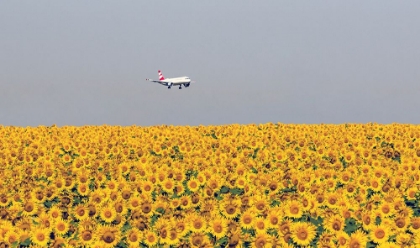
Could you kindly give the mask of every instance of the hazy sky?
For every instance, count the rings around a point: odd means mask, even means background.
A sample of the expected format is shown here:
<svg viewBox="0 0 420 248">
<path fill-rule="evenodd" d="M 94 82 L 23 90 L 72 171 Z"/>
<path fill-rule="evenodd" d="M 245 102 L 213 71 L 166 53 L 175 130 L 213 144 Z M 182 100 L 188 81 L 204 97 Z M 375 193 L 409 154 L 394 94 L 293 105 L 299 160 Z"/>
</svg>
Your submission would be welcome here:
<svg viewBox="0 0 420 248">
<path fill-rule="evenodd" d="M 0 1 L 0 125 L 28 126 L 49 125 L 162 125 L 201 125 L 239 123 L 364 123 L 371 122 L 420 124 L 420 1 L 340 1 L 336 0 L 316 1 L 183 1 L 39 1 Z M 163 86 L 145 81 L 145 77 L 157 79 L 157 69 L 162 69 L 164 77 L 189 76 L 197 82 L 189 88 L 180 90 L 174 87 L 170 90 Z"/>
</svg>

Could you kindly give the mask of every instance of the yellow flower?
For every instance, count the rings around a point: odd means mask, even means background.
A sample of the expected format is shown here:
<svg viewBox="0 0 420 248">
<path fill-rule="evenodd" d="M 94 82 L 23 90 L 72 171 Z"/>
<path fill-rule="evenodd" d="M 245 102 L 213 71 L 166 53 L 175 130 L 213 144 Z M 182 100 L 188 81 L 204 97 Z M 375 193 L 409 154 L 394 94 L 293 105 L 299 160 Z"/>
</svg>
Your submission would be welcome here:
<svg viewBox="0 0 420 248">
<path fill-rule="evenodd" d="M 162 185 L 162 189 L 169 194 L 173 194 L 174 189 L 175 187 L 175 183 L 172 179 L 168 178 L 167 178 L 160 184 Z"/>
<path fill-rule="evenodd" d="M 256 216 L 255 212 L 252 211 L 252 209 L 249 209 L 243 213 L 242 214 L 239 219 L 240 226 L 245 229 L 251 229 L 254 225 L 255 220 Z"/>
<path fill-rule="evenodd" d="M 37 213 L 38 209 L 38 205 L 33 202 L 34 201 L 28 200 L 30 201 L 22 202 L 21 205 L 23 208 L 22 215 L 25 216 L 31 216 Z"/>
<path fill-rule="evenodd" d="M 336 240 L 338 247 L 347 247 L 348 242 L 350 237 L 349 236 L 345 231 L 340 231 L 335 234 Z"/>
<path fill-rule="evenodd" d="M 99 240 L 101 245 L 104 247 L 115 247 L 115 246 L 120 240 L 120 232 L 116 227 L 108 226 L 99 226 L 95 233 L 96 236 L 96 240 Z"/>
<path fill-rule="evenodd" d="M 89 218 L 89 211 L 85 204 L 80 204 L 73 209 L 73 213 L 76 219 L 81 220 L 85 220 L 83 219 Z"/>
<path fill-rule="evenodd" d="M 367 231 L 371 230 L 371 229 L 375 224 L 375 218 L 372 213 L 371 213 L 367 211 L 362 213 L 362 218 L 361 222 L 362 222 L 363 229 Z"/>
<path fill-rule="evenodd" d="M 314 238 L 315 238 L 316 232 L 316 228 L 313 224 L 304 222 L 293 222 L 291 226 L 291 232 L 293 241 L 297 244 L 301 246 L 309 245 Z"/>
<path fill-rule="evenodd" d="M 90 192 L 89 186 L 88 183 L 79 183 L 77 186 L 77 190 L 79 194 L 79 195 L 83 196 L 87 196 Z"/>
<path fill-rule="evenodd" d="M 333 215 L 333 216 L 326 218 L 325 221 L 324 227 L 328 230 L 333 233 L 336 233 L 344 230 L 345 222 L 344 217 L 343 217 L 339 215 Z"/>
<path fill-rule="evenodd" d="M 21 229 L 14 227 L 14 228 L 8 231 L 4 234 L 4 241 L 9 244 L 13 244 L 15 242 L 19 242 L 20 237 L 22 233 Z M 1 227 L 0 229 L 1 231 Z M 3 231 L 4 233 L 4 230 Z"/>
<path fill-rule="evenodd" d="M 409 229 L 412 233 L 420 235 L 420 217 L 412 217 L 411 220 L 411 224 Z"/>
<path fill-rule="evenodd" d="M 221 202 L 219 206 L 219 209 L 223 216 L 224 216 L 229 219 L 233 219 L 237 217 L 240 213 L 240 204 L 238 201 L 234 200 L 225 200 Z"/>
<path fill-rule="evenodd" d="M 149 247 L 154 245 L 158 243 L 158 237 L 155 232 L 153 232 L 149 230 L 148 229 L 144 235 L 144 242 L 148 247 L 149 245 Z"/>
<path fill-rule="evenodd" d="M 280 223 L 283 217 L 283 213 L 281 209 L 282 208 L 271 208 L 268 213 L 267 216 L 267 223 L 269 228 L 276 228 Z"/>
<path fill-rule="evenodd" d="M 416 198 L 417 191 L 418 192 L 420 191 L 416 188 L 418 187 L 410 187 L 412 188 L 408 188 L 405 193 L 405 197 L 406 196 L 408 200 L 415 200 Z"/>
<path fill-rule="evenodd" d="M 207 221 L 201 216 L 197 214 L 193 214 L 189 220 L 188 227 L 188 229 L 192 231 L 193 232 L 201 232 L 205 230 L 206 230 L 207 226 Z"/>
<path fill-rule="evenodd" d="M 260 195 L 256 195 L 252 196 L 251 201 L 252 202 L 251 205 L 253 205 L 257 211 L 261 212 L 260 213 L 267 209 L 269 206 L 267 197 L 265 195 L 259 194 Z"/>
<path fill-rule="evenodd" d="M 226 219 L 225 219 L 220 216 L 213 216 L 209 224 L 207 231 L 208 232 L 215 236 L 218 240 L 219 239 L 223 237 L 227 234 L 227 223 Z"/>
<path fill-rule="evenodd" d="M 42 247 L 47 247 L 47 245 L 50 239 L 50 233 L 48 229 L 44 229 L 36 228 L 35 229 L 31 231 L 31 240 L 33 243 Z"/>
<path fill-rule="evenodd" d="M 69 229 L 69 224 L 64 220 L 60 218 L 59 219 L 55 221 L 54 228 L 55 232 L 59 235 L 63 235 L 66 234 Z"/>
<path fill-rule="evenodd" d="M 266 218 L 262 217 L 256 217 L 254 221 L 254 227 L 257 233 L 266 233 L 269 226 L 268 221 Z"/>
<path fill-rule="evenodd" d="M 387 241 L 390 235 L 390 231 L 388 227 L 386 227 L 383 225 L 377 225 L 373 227 L 370 232 L 370 239 L 374 242 L 378 244 L 381 244 Z"/>
<path fill-rule="evenodd" d="M 130 229 L 125 236 L 126 236 L 126 239 L 129 245 L 136 245 L 138 246 L 140 241 L 142 240 L 142 236 L 141 232 L 137 229 L 135 228 Z"/>
<path fill-rule="evenodd" d="M 180 200 L 180 206 L 182 209 L 186 209 L 190 207 L 191 205 L 191 200 L 189 196 L 187 195 L 185 195 L 181 197 Z"/>
<path fill-rule="evenodd" d="M 303 209 L 300 202 L 296 200 L 292 200 L 287 202 L 284 208 L 285 214 L 285 216 L 293 218 L 299 218 L 301 217 L 303 213 Z"/>
<path fill-rule="evenodd" d="M 82 244 L 86 246 L 91 247 L 91 246 L 95 241 L 94 234 L 92 230 L 84 228 L 80 228 L 79 233 L 79 239 Z"/>
<path fill-rule="evenodd" d="M 117 214 L 115 210 L 112 206 L 108 205 L 106 205 L 100 209 L 100 215 L 101 219 L 108 223 L 110 223 L 116 219 Z"/>
<path fill-rule="evenodd" d="M 348 242 L 349 247 L 365 247 L 367 243 L 368 239 L 366 233 L 359 229 L 360 230 L 357 230 L 350 235 L 350 238 Z"/>
<path fill-rule="evenodd" d="M 188 189 L 192 192 L 196 192 L 198 189 L 199 191 L 200 183 L 197 179 L 193 178 L 191 178 L 187 183 L 187 185 Z"/>
</svg>

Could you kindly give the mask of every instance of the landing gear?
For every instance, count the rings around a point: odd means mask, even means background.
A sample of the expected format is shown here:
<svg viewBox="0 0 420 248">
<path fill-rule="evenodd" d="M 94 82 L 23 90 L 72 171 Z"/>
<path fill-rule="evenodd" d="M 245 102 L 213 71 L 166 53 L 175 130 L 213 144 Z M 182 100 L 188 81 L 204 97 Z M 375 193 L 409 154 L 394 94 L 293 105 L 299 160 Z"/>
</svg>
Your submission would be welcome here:
<svg viewBox="0 0 420 248">
<path fill-rule="evenodd" d="M 171 89 L 171 86 L 168 86 L 168 89 Z"/>
<path fill-rule="evenodd" d="M 179 86 L 179 89 L 182 89 L 182 86 Z"/>
</svg>

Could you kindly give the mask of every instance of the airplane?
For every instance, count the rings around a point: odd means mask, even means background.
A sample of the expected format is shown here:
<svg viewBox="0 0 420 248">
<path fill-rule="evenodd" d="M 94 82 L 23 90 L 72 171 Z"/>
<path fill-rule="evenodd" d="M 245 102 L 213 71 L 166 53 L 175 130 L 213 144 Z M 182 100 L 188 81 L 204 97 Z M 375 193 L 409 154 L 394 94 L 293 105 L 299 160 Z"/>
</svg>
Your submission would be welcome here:
<svg viewBox="0 0 420 248">
<path fill-rule="evenodd" d="M 186 76 L 182 77 L 170 78 L 165 78 L 162 73 L 161 70 L 158 70 L 159 80 L 154 80 L 146 78 L 147 81 L 149 81 L 163 85 L 168 87 L 168 89 L 171 89 L 172 86 L 179 86 L 179 89 L 182 89 L 182 85 L 185 87 L 189 87 L 192 82 L 190 78 Z"/>
</svg>

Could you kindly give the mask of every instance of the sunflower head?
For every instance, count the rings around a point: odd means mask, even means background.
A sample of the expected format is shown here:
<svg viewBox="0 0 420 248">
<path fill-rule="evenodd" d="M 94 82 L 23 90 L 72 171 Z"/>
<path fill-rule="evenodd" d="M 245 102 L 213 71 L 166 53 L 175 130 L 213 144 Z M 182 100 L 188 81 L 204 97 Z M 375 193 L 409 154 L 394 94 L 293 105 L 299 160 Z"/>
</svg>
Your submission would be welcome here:
<svg viewBox="0 0 420 248">
<path fill-rule="evenodd" d="M 309 223 L 301 222 L 294 222 L 296 223 L 292 223 L 291 228 L 292 238 L 295 243 L 302 246 L 308 245 L 315 238 L 316 232 L 316 228 L 313 224 Z"/>
</svg>

